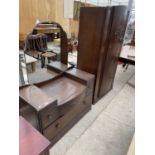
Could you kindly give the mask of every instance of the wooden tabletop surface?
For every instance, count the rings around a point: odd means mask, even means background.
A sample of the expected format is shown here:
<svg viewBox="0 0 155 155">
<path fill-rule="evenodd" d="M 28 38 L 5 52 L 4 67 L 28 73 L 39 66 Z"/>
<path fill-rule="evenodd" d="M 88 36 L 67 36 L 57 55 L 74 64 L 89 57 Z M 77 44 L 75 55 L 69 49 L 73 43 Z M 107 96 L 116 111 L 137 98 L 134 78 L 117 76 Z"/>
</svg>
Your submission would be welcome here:
<svg viewBox="0 0 155 155">
<path fill-rule="evenodd" d="M 51 96 L 51 95 L 56 98 L 58 102 L 58 106 L 60 106 L 64 104 L 65 104 L 81 94 L 85 91 L 86 87 L 86 86 L 80 83 L 65 76 L 63 76 L 55 80 L 49 82 L 45 84 L 40 87 L 42 91 L 46 93 L 47 95 Z"/>
<path fill-rule="evenodd" d="M 56 54 L 51 52 L 45 52 L 45 53 L 41 55 L 44 57 L 52 57 L 56 56 Z"/>
<path fill-rule="evenodd" d="M 38 111 L 39 111 L 47 106 L 53 102 L 56 101 L 56 97 L 55 99 L 52 95 L 49 96 L 39 88 L 34 85 L 30 85 L 30 86 L 25 87 L 21 89 L 20 88 L 19 94 L 22 99 L 28 103 Z"/>
<path fill-rule="evenodd" d="M 135 61 L 135 47 L 133 46 L 123 46 L 122 49 L 120 56 L 122 58 L 130 60 Z"/>
<path fill-rule="evenodd" d="M 50 144 L 50 142 L 30 124 L 22 117 L 20 115 L 19 122 L 19 155 L 38 155 L 44 151 Z"/>
</svg>

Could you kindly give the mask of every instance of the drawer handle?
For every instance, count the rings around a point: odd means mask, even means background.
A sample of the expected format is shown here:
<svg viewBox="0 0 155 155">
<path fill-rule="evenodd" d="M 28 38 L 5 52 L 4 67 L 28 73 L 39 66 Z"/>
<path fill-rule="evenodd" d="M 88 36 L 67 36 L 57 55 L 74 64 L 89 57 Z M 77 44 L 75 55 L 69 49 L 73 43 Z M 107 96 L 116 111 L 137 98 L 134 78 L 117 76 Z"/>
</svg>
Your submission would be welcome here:
<svg viewBox="0 0 155 155">
<path fill-rule="evenodd" d="M 53 118 L 52 115 L 48 115 L 48 118 L 51 119 Z"/>
<path fill-rule="evenodd" d="M 59 127 L 59 123 L 58 122 L 55 126 L 57 129 Z"/>
</svg>

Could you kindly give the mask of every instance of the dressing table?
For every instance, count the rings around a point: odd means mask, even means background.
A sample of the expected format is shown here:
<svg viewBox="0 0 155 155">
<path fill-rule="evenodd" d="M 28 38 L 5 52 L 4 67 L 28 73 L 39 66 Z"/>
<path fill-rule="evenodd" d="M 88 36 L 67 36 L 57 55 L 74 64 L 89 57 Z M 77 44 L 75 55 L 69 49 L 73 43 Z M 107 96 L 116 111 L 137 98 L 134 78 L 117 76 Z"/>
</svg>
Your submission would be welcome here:
<svg viewBox="0 0 155 155">
<path fill-rule="evenodd" d="M 19 102 L 20 106 L 19 107 L 20 115 L 22 116 L 29 122 L 39 131 L 51 142 L 51 146 L 55 144 L 75 123 L 91 109 L 93 93 L 94 83 L 94 75 L 91 74 L 72 67 L 73 66 L 68 66 L 59 62 L 53 62 L 48 64 L 46 69 L 38 74 L 42 74 L 44 76 L 36 76 L 39 78 L 34 81 L 31 80 L 31 83 L 21 86 L 19 92 Z"/>
</svg>

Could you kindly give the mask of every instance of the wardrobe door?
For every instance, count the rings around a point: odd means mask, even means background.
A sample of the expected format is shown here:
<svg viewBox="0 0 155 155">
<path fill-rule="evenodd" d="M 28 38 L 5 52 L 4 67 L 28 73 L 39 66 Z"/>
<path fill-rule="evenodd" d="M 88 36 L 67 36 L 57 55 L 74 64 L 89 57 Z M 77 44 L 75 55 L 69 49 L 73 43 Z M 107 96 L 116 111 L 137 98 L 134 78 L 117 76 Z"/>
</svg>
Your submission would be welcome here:
<svg viewBox="0 0 155 155">
<path fill-rule="evenodd" d="M 80 12 L 80 16 L 79 35 L 79 40 L 78 53 L 77 68 L 85 71 L 96 75 L 97 73 L 98 66 L 100 53 L 100 42 L 102 38 L 102 30 L 106 13 L 106 8 L 94 7 L 83 7 Z"/>
<path fill-rule="evenodd" d="M 96 102 L 98 98 L 97 96 L 99 89 L 100 85 L 99 78 L 100 80 L 101 71 L 103 70 L 102 66 L 102 62 L 105 61 L 106 50 L 104 49 L 107 49 L 107 36 L 109 33 L 109 18 L 111 11 L 111 9 L 106 7 L 87 7 L 89 8 L 83 7 L 85 8 L 81 8 L 80 17 L 79 37 L 79 41 L 78 54 L 77 68 L 93 74 L 95 75 L 95 81 L 93 98 L 93 102 Z"/>
<path fill-rule="evenodd" d="M 111 27 L 111 23 L 112 19 L 111 16 L 112 12 L 112 8 L 110 7 L 106 7 L 106 16 L 103 27 L 102 28 L 102 39 L 99 41 L 101 42 L 100 49 L 100 55 L 98 61 L 98 63 L 97 76 L 95 85 L 94 100 L 93 100 L 95 104 L 100 98 L 100 96 L 98 96 L 101 85 L 101 80 L 100 82 L 104 69 L 104 64 L 102 64 L 106 61 L 106 57 L 108 49 L 109 42 L 109 38 Z"/>
<path fill-rule="evenodd" d="M 118 56 L 120 55 L 121 47 L 122 49 L 123 39 L 124 35 L 127 21 L 127 7 L 123 6 L 116 6 L 112 8 L 111 19 L 112 19 L 111 28 L 110 32 L 108 49 L 105 61 L 101 63 L 103 64 L 101 65 L 105 68 L 104 69 L 101 76 L 100 83 L 101 86 L 99 92 L 98 96 L 101 97 L 107 93 L 110 89 L 112 89 L 114 79 L 116 71 L 117 66 Z"/>
</svg>

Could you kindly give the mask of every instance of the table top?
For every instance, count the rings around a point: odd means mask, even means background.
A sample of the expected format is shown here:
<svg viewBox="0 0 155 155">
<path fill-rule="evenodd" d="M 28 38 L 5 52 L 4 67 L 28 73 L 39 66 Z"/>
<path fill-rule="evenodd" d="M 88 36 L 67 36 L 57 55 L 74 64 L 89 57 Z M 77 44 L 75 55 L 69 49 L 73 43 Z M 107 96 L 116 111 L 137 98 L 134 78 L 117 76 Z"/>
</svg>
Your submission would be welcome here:
<svg viewBox="0 0 155 155">
<path fill-rule="evenodd" d="M 37 59 L 34 58 L 26 54 L 25 53 L 26 64 L 31 64 L 29 63 L 37 62 Z"/>
<path fill-rule="evenodd" d="M 34 74 L 33 72 L 31 75 L 31 73 L 28 75 L 29 79 L 29 84 L 39 83 L 45 81 L 49 80 L 59 75 L 58 74 L 58 73 L 55 72 L 47 69 L 45 68 L 40 68 L 42 69 L 37 69 Z"/>
<path fill-rule="evenodd" d="M 59 61 L 52 61 L 46 66 L 51 67 L 55 69 L 59 70 L 63 72 L 72 67 L 72 65 L 68 64 L 67 65 L 62 63 Z"/>
<path fill-rule="evenodd" d="M 44 57 L 52 57 L 56 56 L 56 54 L 51 52 L 45 52 L 45 53 L 41 55 Z"/>
<path fill-rule="evenodd" d="M 51 96 L 53 95 L 49 96 L 39 88 L 34 85 L 30 85 L 30 86 L 25 87 L 21 89 L 20 88 L 19 94 L 21 98 L 27 102 L 34 108 L 38 111 L 39 111 L 47 106 L 53 102 L 57 101 L 55 100 L 57 99 Z"/>
<path fill-rule="evenodd" d="M 123 46 L 120 56 L 122 58 L 130 60 L 135 61 L 135 47 L 133 46 Z"/>
<path fill-rule="evenodd" d="M 67 103 L 68 103 L 81 94 L 85 92 L 86 86 L 82 84 L 77 81 L 72 79 L 65 76 L 62 76 L 58 78 L 57 79 L 44 84 L 40 86 L 40 89 L 48 95 L 53 97 L 57 99 L 57 102 L 58 106 L 61 106 Z"/>
<path fill-rule="evenodd" d="M 29 123 L 22 117 L 20 115 L 19 122 L 19 155 L 38 155 L 44 151 L 50 144 L 50 142 L 40 133 Z"/>
</svg>

